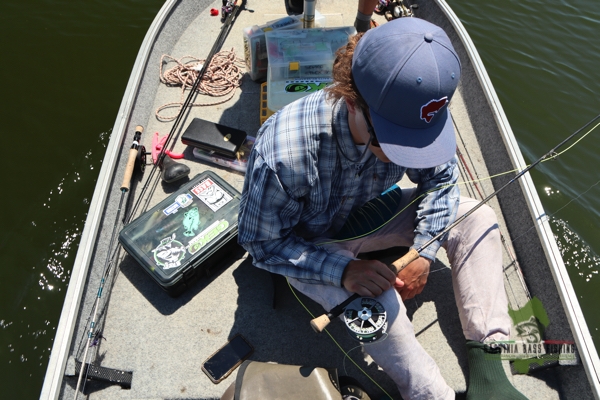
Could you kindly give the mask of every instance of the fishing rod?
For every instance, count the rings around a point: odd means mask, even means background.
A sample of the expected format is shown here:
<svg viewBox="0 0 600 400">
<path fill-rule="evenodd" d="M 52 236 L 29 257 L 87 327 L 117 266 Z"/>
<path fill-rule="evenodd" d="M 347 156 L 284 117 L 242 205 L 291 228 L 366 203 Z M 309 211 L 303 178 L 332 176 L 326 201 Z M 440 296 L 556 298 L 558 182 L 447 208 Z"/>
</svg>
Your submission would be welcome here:
<svg viewBox="0 0 600 400">
<path fill-rule="evenodd" d="M 139 158 L 139 151 L 144 146 L 140 146 L 140 141 L 143 130 L 143 126 L 136 126 L 132 145 L 131 145 L 122 183 L 120 188 L 121 192 L 120 200 L 114 223 L 104 268 L 104 273 L 101 279 L 93 309 L 93 315 L 90 324 L 87 341 L 81 363 L 77 384 L 75 391 L 75 400 L 77 399 L 84 372 L 87 371 L 86 359 L 94 333 L 100 301 L 105 284 L 114 264 L 111 254 L 113 247 L 115 243 L 119 219 L 125 198 L 125 194 L 129 192 L 131 180 L 136 163 Z"/>
<path fill-rule="evenodd" d="M 136 212 L 140 204 L 152 178 L 156 172 L 156 168 L 163 163 L 168 151 L 168 146 L 183 117 L 183 113 L 189 105 L 212 59 L 224 42 L 241 10 L 245 8 L 246 0 L 242 0 L 238 5 L 237 0 L 226 0 L 221 14 L 225 17 L 220 33 L 206 59 L 188 95 L 158 156 L 157 163 L 153 167 L 129 216 L 130 219 Z M 94 306 L 93 315 L 87 337 L 87 343 L 85 348 L 75 393 L 77 397 L 83 376 L 83 370 L 87 370 L 86 363 L 87 356 L 94 333 L 101 296 L 107 279 L 113 266 L 114 255 L 111 256 L 116 237 L 118 223 L 126 192 L 128 192 L 134 166 L 138 157 L 141 134 L 144 128 L 138 125 L 134 138 L 134 142 L 131 147 L 123 181 L 121 188 L 122 193 L 108 250 L 108 255 L 105 264 L 105 272 L 101 280 Z M 128 222 L 125 214 L 122 223 Z"/>
<path fill-rule="evenodd" d="M 219 34 L 203 64 L 176 118 L 164 144 L 160 152 L 157 157 L 157 161 L 153 166 L 141 190 L 141 192 L 133 208 L 131 215 L 134 215 L 143 200 L 144 194 L 156 172 L 157 167 L 161 165 L 166 156 L 166 152 L 171 141 L 177 129 L 183 118 L 183 114 L 191 102 L 215 54 L 219 51 L 232 28 L 235 21 L 242 10 L 253 11 L 246 8 L 246 0 L 241 0 L 241 3 L 237 0 L 223 0 L 222 21 L 224 16 L 224 21 Z"/>
<path fill-rule="evenodd" d="M 129 219 L 134 215 L 140 204 L 144 193 L 148 187 L 151 180 L 156 171 L 157 166 L 161 165 L 168 151 L 168 146 L 183 116 L 183 112 L 187 109 L 213 57 L 224 42 L 241 10 L 245 9 L 246 0 L 242 0 L 240 4 L 235 0 L 227 0 L 222 10 L 225 20 L 220 32 L 193 85 L 158 156 L 157 162 L 153 167 L 129 216 Z M 86 362 L 87 356 L 94 333 L 99 306 L 104 286 L 113 266 L 114 254 L 110 256 L 116 240 L 117 228 L 126 193 L 128 192 L 134 166 L 139 157 L 140 140 L 143 127 L 137 125 L 134 141 L 131 147 L 121 188 L 122 192 L 109 246 L 107 258 L 105 264 L 105 271 L 100 284 L 95 302 L 89 330 L 75 393 L 75 399 L 77 399 L 83 376 L 84 368 L 87 372 Z M 129 222 L 126 214 L 121 222 L 125 223 Z"/>
<path fill-rule="evenodd" d="M 516 181 L 537 165 L 547 159 L 555 157 L 557 150 L 571 140 L 587 127 L 600 118 L 600 113 L 583 126 L 569 136 L 537 160 L 518 173 L 512 179 L 497 190 L 489 195 L 474 207 L 450 224 L 444 230 L 417 249 L 411 249 L 403 256 L 388 266 L 397 276 L 408 264 L 417 259 L 422 251 L 447 233 L 463 221 L 474 212 L 507 187 Z M 331 321 L 332 319 L 337 317 L 351 304 L 362 297 L 359 294 L 355 293 L 343 302 L 333 308 L 328 312 L 311 320 L 310 324 L 314 330 L 318 333 L 322 332 Z"/>
</svg>

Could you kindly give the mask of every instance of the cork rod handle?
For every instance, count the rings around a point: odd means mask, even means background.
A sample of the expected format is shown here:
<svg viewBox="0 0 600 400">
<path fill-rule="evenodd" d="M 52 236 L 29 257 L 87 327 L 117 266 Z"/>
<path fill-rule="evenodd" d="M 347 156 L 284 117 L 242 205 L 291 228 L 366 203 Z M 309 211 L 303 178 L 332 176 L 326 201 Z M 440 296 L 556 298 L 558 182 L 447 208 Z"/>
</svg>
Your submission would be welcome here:
<svg viewBox="0 0 600 400">
<path fill-rule="evenodd" d="M 130 186 L 131 179 L 133 172 L 138 152 L 139 141 L 143 132 L 143 126 L 136 126 L 136 130 L 133 143 L 130 149 L 127 163 L 121 187 L 122 191 L 126 192 L 129 190 Z"/>
</svg>

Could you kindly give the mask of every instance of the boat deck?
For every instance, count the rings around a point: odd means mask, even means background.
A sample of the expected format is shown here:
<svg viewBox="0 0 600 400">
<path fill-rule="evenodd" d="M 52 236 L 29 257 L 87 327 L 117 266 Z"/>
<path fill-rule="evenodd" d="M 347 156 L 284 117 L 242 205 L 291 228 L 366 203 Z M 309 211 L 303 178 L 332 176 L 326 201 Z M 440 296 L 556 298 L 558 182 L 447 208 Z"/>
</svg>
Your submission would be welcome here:
<svg viewBox="0 0 600 400">
<path fill-rule="evenodd" d="M 339 375 L 349 375 L 357 379 L 375 399 L 380 398 L 384 390 L 397 400 L 399 395 L 394 383 L 366 357 L 338 320 L 330 324 L 330 334 L 357 364 L 350 363 L 328 335 L 314 333 L 308 323 L 311 318 L 283 281 L 273 280 L 270 274 L 253 266 L 247 254 L 240 247 L 213 275 L 202 280 L 179 297 L 173 299 L 161 290 L 132 258 L 120 249 L 116 271 L 109 281 L 101 306 L 108 305 L 99 319 L 104 339 L 93 350 L 95 363 L 110 368 L 134 372 L 131 390 L 96 382 L 86 382 L 85 393 L 91 399 L 218 399 L 236 376 L 236 372 L 219 384 L 213 384 L 201 370 L 202 362 L 235 334 L 240 333 L 256 348 L 251 359 L 287 364 L 337 367 Z M 82 339 L 89 328 L 89 318 L 102 274 L 116 212 L 127 151 L 136 125 L 145 126 L 142 140 L 149 151 L 153 134 L 168 135 L 173 123 L 158 121 L 154 111 L 163 104 L 180 101 L 181 89 L 159 84 L 159 60 L 164 53 L 178 59 L 187 55 L 205 58 L 221 28 L 220 17 L 210 17 L 209 9 L 222 7 L 219 0 L 214 2 L 200 1 L 179 1 L 169 11 L 169 24 L 160 27 L 160 34 L 152 48 L 133 102 L 133 111 L 127 121 L 127 133 L 103 216 L 101 228 L 86 282 L 88 288 L 82 300 L 69 354 L 79 354 Z M 532 219 L 518 185 L 498 199 L 490 203 L 501 216 L 500 206 L 517 214 L 511 221 L 522 220 L 522 227 L 501 220 L 506 249 L 505 261 L 506 285 L 512 308 L 518 309 L 528 301 L 528 294 L 522 283 L 519 267 L 524 269 L 529 288 L 542 301 L 552 321 L 546 332 L 549 337 L 564 340 L 574 340 L 538 240 Z M 405 304 L 419 340 L 437 362 L 447 382 L 458 392 L 465 392 L 468 372 L 464 341 L 452 290 L 450 268 L 441 253 L 423 293 Z M 465 157 L 469 170 L 463 170 L 463 179 L 470 182 L 469 172 L 483 177 L 513 168 L 472 66 L 464 47 L 457 47 L 464 68 L 462 80 L 451 106 L 459 138 L 460 151 Z M 216 106 L 191 108 L 187 111 L 170 149 L 185 156 L 183 162 L 191 168 L 190 178 L 207 169 L 212 170 L 241 192 L 244 175 L 194 159 L 191 148 L 182 144 L 179 138 L 193 117 L 198 117 L 243 130 L 253 136 L 260 126 L 259 114 L 260 86 L 245 75 L 241 87 L 230 101 Z M 508 374 L 515 386 L 531 399 L 593 398 L 583 366 L 557 367 L 539 372 L 532 376 Z M 222 48 L 228 50 L 233 48 L 239 57 L 243 57 L 242 28 L 263 23 L 286 15 L 283 1 L 254 0 L 247 5 L 255 12 L 242 11 Z M 317 8 L 326 18 L 327 26 L 353 25 L 356 4 L 345 0 L 318 0 Z M 183 181 L 165 185 L 157 176 L 149 189 L 148 209 L 179 188 Z M 422 14 L 448 30 L 452 28 L 434 3 L 422 0 L 416 15 Z M 478 189 L 485 195 L 493 192 L 492 182 L 488 180 L 461 188 L 463 194 L 478 197 Z M 61 398 L 73 398 L 77 378 L 66 378 L 61 389 Z M 324 310 L 301 294 L 300 300 L 317 316 Z M 137 197 L 149 171 L 149 166 L 143 177 L 136 180 L 130 193 Z M 205 102 L 214 100 L 205 96 L 196 96 L 194 101 Z M 518 264 L 510 254 L 519 254 Z M 496 186 L 509 178 L 499 178 Z M 491 162 L 497 170 L 488 170 Z M 489 147 L 480 149 L 481 142 Z"/>
</svg>

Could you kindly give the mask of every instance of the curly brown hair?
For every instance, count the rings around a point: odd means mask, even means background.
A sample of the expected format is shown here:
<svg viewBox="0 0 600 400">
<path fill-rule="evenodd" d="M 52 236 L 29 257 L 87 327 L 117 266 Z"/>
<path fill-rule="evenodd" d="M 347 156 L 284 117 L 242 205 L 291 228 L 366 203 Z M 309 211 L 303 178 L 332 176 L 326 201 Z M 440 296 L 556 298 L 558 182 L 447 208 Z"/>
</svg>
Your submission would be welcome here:
<svg viewBox="0 0 600 400">
<path fill-rule="evenodd" d="M 326 88 L 328 98 L 334 100 L 339 100 L 343 98 L 353 101 L 358 107 L 364 110 L 368 109 L 366 102 L 360 94 L 355 84 L 352 74 L 352 59 L 355 47 L 364 33 L 358 33 L 349 39 L 348 44 L 336 51 L 336 57 L 334 61 L 332 73 L 334 84 Z"/>
</svg>

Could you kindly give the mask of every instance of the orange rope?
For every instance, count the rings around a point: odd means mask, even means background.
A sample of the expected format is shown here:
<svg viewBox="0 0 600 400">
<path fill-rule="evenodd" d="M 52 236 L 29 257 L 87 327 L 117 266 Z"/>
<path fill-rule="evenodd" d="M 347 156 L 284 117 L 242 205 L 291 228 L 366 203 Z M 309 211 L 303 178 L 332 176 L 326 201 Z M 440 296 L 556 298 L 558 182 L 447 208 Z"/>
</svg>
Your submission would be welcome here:
<svg viewBox="0 0 600 400">
<path fill-rule="evenodd" d="M 198 93 L 213 97 L 228 97 L 211 103 L 193 103 L 189 106 L 210 106 L 224 103 L 234 96 L 236 88 L 241 87 L 243 60 L 236 57 L 233 49 L 229 51 L 223 50 L 213 56 L 211 63 L 202 77 L 197 89 Z M 162 105 L 155 112 L 157 119 L 163 121 L 170 121 L 175 119 L 183 106 L 185 90 L 191 90 L 205 61 L 191 56 L 186 56 L 176 59 L 168 55 L 162 55 L 160 62 L 160 81 L 168 86 L 182 86 L 180 102 L 173 102 Z M 165 116 L 160 114 L 165 108 L 177 107 L 177 114 L 170 116 Z M 163 66 L 170 62 L 175 62 L 177 65 L 163 72 Z"/>
</svg>

